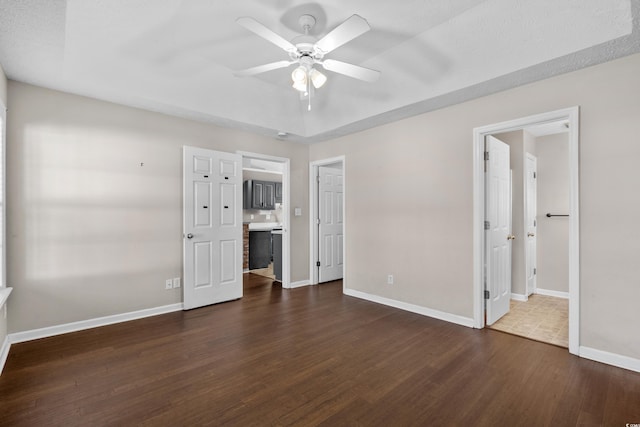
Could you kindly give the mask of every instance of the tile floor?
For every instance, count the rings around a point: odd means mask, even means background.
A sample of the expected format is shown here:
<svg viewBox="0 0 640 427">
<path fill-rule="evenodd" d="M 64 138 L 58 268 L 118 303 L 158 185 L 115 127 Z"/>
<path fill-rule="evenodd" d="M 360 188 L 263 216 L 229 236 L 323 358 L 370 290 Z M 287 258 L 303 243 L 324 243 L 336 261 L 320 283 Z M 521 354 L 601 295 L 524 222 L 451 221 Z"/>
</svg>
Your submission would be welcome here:
<svg viewBox="0 0 640 427">
<path fill-rule="evenodd" d="M 255 274 L 273 279 L 275 279 L 275 275 L 273 269 L 273 262 L 271 262 L 267 268 L 250 270 L 249 272 L 253 274 Z"/>
<path fill-rule="evenodd" d="M 493 324 L 489 328 L 540 341 L 568 348 L 568 299 L 539 295 L 535 294 L 529 297 L 528 302 L 510 300 L 510 312 Z"/>
</svg>

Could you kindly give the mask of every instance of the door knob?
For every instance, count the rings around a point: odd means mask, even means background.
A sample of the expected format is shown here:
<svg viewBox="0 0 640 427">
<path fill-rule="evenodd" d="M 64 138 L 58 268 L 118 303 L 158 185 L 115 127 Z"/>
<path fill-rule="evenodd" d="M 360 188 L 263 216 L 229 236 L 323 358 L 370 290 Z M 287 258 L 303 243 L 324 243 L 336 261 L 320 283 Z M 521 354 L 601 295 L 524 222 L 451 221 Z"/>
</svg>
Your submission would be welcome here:
<svg viewBox="0 0 640 427">
<path fill-rule="evenodd" d="M 533 237 L 536 235 L 533 233 L 528 232 L 527 235 L 529 237 Z"/>
<path fill-rule="evenodd" d="M 189 233 L 186 235 L 187 239 L 191 239 L 195 236 L 193 234 Z"/>
<path fill-rule="evenodd" d="M 507 240 L 515 240 L 516 237 L 512 234 L 511 234 L 507 236 Z"/>
</svg>

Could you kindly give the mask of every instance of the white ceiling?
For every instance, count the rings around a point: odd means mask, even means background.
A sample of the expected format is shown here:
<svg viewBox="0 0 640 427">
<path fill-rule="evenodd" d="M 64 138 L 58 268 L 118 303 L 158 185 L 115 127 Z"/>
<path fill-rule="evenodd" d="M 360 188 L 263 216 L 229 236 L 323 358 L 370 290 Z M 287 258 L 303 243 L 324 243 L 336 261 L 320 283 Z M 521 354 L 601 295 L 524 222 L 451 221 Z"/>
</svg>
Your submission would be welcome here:
<svg viewBox="0 0 640 427">
<path fill-rule="evenodd" d="M 285 138 L 306 143 L 324 140 L 640 51 L 639 24 L 640 0 L 352 0 L 318 0 L 312 3 L 292 0 L 203 1 L 199 0 L 0 0 L 0 61 L 8 78 L 54 89 L 277 137 L 278 132 L 287 132 Z M 329 82 L 315 93 L 310 113 L 290 83 L 290 69 L 275 70 L 255 77 L 237 78 L 232 71 L 289 58 L 282 50 L 236 24 L 237 17 L 250 16 L 289 40 L 300 34 L 298 17 L 306 13 L 314 15 L 318 22 L 312 33 L 319 38 L 355 13 L 367 19 L 373 30 L 332 52 L 327 57 L 381 70 L 379 82 L 366 83 L 326 71 Z"/>
</svg>

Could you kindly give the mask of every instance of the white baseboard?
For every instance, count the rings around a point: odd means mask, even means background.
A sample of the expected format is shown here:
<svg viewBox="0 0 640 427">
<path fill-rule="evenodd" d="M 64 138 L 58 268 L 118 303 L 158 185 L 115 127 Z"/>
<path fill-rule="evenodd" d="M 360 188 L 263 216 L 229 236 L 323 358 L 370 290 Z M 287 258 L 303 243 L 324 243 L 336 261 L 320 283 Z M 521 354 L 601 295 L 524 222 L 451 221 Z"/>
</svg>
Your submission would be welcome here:
<svg viewBox="0 0 640 427">
<path fill-rule="evenodd" d="M 37 329 L 9 334 L 10 343 L 18 343 L 73 332 L 137 319 L 183 310 L 183 302 L 174 304 L 130 312 L 91 319 Z"/>
<path fill-rule="evenodd" d="M 296 288 L 310 285 L 310 281 L 308 280 L 304 280 L 300 281 L 292 282 L 290 284 L 290 288 Z"/>
<path fill-rule="evenodd" d="M 521 294 L 511 293 L 511 299 L 517 301 L 525 302 L 528 301 L 528 296 L 523 294 Z"/>
<path fill-rule="evenodd" d="M 538 288 L 536 288 L 535 293 L 538 294 L 548 296 L 556 297 L 560 298 L 569 299 L 569 294 L 568 292 L 549 290 Z"/>
<path fill-rule="evenodd" d="M 579 346 L 579 356 L 588 359 L 614 366 L 633 371 L 640 372 L 640 360 L 630 357 L 582 346 Z"/>
<path fill-rule="evenodd" d="M 424 307 L 387 298 L 351 289 L 345 288 L 343 292 L 346 295 L 385 305 L 426 316 L 468 327 L 473 328 L 474 326 L 474 321 L 473 319 Z"/>
<path fill-rule="evenodd" d="M 0 350 L 0 374 L 1 374 L 5 365 L 6 361 L 8 357 L 9 351 L 11 344 L 10 340 L 8 335 L 7 335 L 4 340 L 4 341 Z"/>
</svg>

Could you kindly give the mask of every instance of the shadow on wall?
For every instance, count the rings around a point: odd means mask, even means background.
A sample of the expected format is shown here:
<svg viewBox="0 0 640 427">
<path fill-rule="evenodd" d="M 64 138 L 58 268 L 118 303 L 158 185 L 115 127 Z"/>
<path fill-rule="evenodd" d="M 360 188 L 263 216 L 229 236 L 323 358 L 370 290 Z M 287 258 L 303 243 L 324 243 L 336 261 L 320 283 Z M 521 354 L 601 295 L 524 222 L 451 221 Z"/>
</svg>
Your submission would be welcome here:
<svg viewBox="0 0 640 427">
<path fill-rule="evenodd" d="M 12 157 L 21 159 L 22 174 L 12 186 L 13 194 L 10 207 L 12 257 L 9 272 L 15 291 L 13 297 L 23 302 L 12 306 L 32 308 L 11 313 L 10 326 L 20 331 L 88 318 L 149 307 L 149 295 L 156 291 L 157 306 L 180 301 L 179 290 L 162 293 L 165 278 L 181 277 L 181 191 L 180 152 L 176 146 L 155 145 L 151 143 L 129 144 L 127 138 L 115 131 L 101 130 L 100 134 L 80 128 L 56 127 L 31 123 L 24 129 L 23 144 L 11 147 Z M 144 305 L 140 306 L 138 293 L 146 295 Z"/>
</svg>

